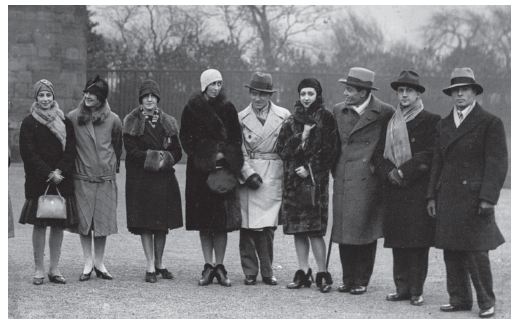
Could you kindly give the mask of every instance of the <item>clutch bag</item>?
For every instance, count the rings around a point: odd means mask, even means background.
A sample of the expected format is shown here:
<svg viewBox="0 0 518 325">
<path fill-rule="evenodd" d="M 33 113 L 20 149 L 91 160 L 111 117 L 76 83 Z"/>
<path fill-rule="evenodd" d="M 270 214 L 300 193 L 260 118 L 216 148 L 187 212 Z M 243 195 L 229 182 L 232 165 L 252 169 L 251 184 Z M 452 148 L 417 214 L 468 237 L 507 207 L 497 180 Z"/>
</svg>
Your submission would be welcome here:
<svg viewBox="0 0 518 325">
<path fill-rule="evenodd" d="M 58 195 L 46 195 L 50 185 L 49 183 L 44 194 L 38 198 L 38 206 L 37 211 L 36 218 L 41 219 L 66 219 L 66 201 L 61 195 L 56 185 L 56 188 Z"/>
<path fill-rule="evenodd" d="M 319 203 L 320 189 L 319 185 L 316 184 L 312 171 L 310 164 L 308 165 L 309 169 L 311 178 L 311 184 L 303 184 L 301 187 L 301 203 L 305 206 L 310 206 L 314 207 L 318 205 Z"/>
</svg>

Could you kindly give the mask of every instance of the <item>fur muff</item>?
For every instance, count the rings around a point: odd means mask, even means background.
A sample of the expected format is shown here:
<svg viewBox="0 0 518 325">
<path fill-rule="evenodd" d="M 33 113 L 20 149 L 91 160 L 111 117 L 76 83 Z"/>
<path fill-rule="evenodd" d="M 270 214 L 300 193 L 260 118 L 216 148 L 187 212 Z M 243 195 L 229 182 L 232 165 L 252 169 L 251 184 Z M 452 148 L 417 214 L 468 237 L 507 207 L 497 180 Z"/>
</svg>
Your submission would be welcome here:
<svg viewBox="0 0 518 325">
<path fill-rule="evenodd" d="M 146 158 L 144 164 L 144 170 L 149 171 L 158 171 L 160 166 L 160 151 L 156 150 L 147 150 Z"/>
<path fill-rule="evenodd" d="M 162 167 L 159 169 L 162 171 L 169 171 L 173 170 L 173 167 L 175 163 L 174 157 L 172 155 L 169 151 L 163 151 L 164 156 L 163 158 L 163 162 L 164 160 Z"/>
<path fill-rule="evenodd" d="M 139 106 L 124 118 L 123 127 L 123 134 L 128 134 L 132 136 L 142 136 L 144 133 L 146 120 L 142 114 Z M 164 113 L 162 109 L 158 108 L 159 113 L 160 117 L 159 120 L 164 130 L 167 137 L 171 137 L 179 134 L 179 129 L 176 120 L 171 116 L 165 113 Z"/>
<path fill-rule="evenodd" d="M 106 118 L 110 114 L 111 110 L 109 105 L 107 101 L 102 105 L 94 110 L 93 112 L 85 106 L 84 99 L 79 103 L 78 110 L 78 125 L 86 125 L 90 120 L 95 125 L 103 123 Z"/>
</svg>

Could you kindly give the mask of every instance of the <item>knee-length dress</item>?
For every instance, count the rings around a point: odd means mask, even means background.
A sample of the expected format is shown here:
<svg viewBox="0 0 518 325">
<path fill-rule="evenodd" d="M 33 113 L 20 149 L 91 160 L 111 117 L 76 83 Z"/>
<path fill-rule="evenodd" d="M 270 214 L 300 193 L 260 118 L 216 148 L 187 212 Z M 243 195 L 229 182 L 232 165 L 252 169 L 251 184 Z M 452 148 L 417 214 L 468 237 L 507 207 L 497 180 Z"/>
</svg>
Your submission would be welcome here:
<svg viewBox="0 0 518 325">
<path fill-rule="evenodd" d="M 112 112 L 107 102 L 92 113 L 85 106 L 82 100 L 78 108 L 70 112 L 68 116 L 74 127 L 77 145 L 76 172 L 74 176 L 74 185 L 78 208 L 79 225 L 77 232 L 86 236 L 91 230 L 96 237 L 105 236 L 117 233 L 117 194 L 116 173 L 118 169 L 120 157 L 122 153 L 122 124 L 118 116 Z"/>
<path fill-rule="evenodd" d="M 328 194 L 329 174 L 338 154 L 338 133 L 335 119 L 332 113 L 322 104 L 316 102 L 310 106 L 306 112 L 302 105 L 297 100 L 294 114 L 287 119 L 280 132 L 277 147 L 277 153 L 281 156 L 284 166 L 283 200 L 282 207 L 282 221 L 284 234 L 303 234 L 317 236 L 325 236 L 327 228 L 329 192 Z M 305 178 L 299 177 L 295 171 L 298 167 L 303 166 L 308 170 L 310 164 L 315 180 L 321 190 L 317 206 L 310 206 L 302 200 L 300 188 L 304 184 L 312 184 L 311 175 Z M 315 124 L 305 145 L 302 144 L 302 134 L 305 124 Z"/>
<path fill-rule="evenodd" d="M 181 160 L 182 152 L 178 136 L 178 127 L 175 119 L 158 109 L 159 118 L 153 127 L 142 114 L 142 110 L 139 106 L 124 118 L 123 129 L 124 146 L 126 150 L 126 199 L 127 227 L 131 233 L 139 235 L 145 231 L 158 232 L 167 232 L 171 229 L 181 228 L 183 225 L 181 197 L 178 183 L 173 166 Z M 164 152 L 163 165 L 160 168 L 160 151 Z"/>
</svg>

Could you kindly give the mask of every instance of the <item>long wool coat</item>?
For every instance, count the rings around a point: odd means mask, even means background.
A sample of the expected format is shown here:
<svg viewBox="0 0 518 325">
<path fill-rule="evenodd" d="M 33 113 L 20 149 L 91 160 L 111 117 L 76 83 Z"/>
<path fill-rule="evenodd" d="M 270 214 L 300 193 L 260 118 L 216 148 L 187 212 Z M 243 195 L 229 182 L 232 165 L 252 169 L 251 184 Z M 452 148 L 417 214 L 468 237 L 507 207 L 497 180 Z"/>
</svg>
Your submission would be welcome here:
<svg viewBox="0 0 518 325">
<path fill-rule="evenodd" d="M 412 158 L 400 166 L 404 181 L 402 186 L 392 185 L 388 179 L 388 173 L 396 167 L 390 160 L 383 157 L 385 146 L 387 125 L 383 128 L 377 148 L 373 156 L 375 170 L 381 180 L 383 188 L 383 204 L 385 211 L 385 218 L 383 222 L 384 232 L 384 246 L 391 248 L 433 247 L 435 240 L 435 219 L 429 216 L 426 209 L 426 194 L 430 177 L 437 123 L 440 119 L 439 115 L 423 110 L 412 120 L 406 123 Z"/>
<path fill-rule="evenodd" d="M 324 236 L 327 230 L 329 193 L 328 195 L 329 172 L 337 156 L 338 133 L 334 116 L 324 105 L 315 103 L 311 105 L 306 113 L 299 101 L 296 101 L 294 114 L 288 118 L 282 127 L 278 138 L 277 151 L 284 163 L 284 177 L 282 211 L 283 230 L 284 234 L 294 234 L 308 232 Z M 319 203 L 316 207 L 308 206 L 306 202 L 302 201 L 300 191 L 302 184 L 311 185 L 311 176 L 302 179 L 295 171 L 298 167 L 303 166 L 309 171 L 310 164 L 315 181 L 320 187 Z M 305 149 L 302 145 L 302 135 L 305 124 L 315 124 L 306 143 Z"/>
<path fill-rule="evenodd" d="M 392 106 L 381 101 L 372 95 L 369 104 L 360 118 L 354 109 L 347 108 L 345 102 L 336 104 L 333 109 L 333 113 L 337 121 L 340 139 L 339 147 L 341 153 L 333 172 L 334 180 L 332 241 L 339 244 L 360 245 L 368 244 L 383 236 L 383 214 L 381 188 L 379 178 L 374 172 L 375 168 L 371 159 L 379 140 L 383 129 L 395 111 Z"/>
<path fill-rule="evenodd" d="M 126 150 L 126 201 L 127 223 L 128 230 L 135 234 L 141 234 L 142 230 L 161 231 L 183 227 L 181 197 L 178 183 L 173 166 L 182 158 L 182 151 L 178 136 L 179 130 L 175 119 L 159 109 L 160 117 L 154 128 L 146 120 L 141 110 L 139 106 L 124 118 L 123 129 L 124 146 Z M 164 163 L 160 168 L 160 150 L 164 153 Z"/>
<path fill-rule="evenodd" d="M 287 109 L 277 106 L 270 101 L 270 111 L 263 126 L 258 120 L 250 105 L 238 114 L 242 129 L 243 136 L 244 163 L 241 173 L 241 183 L 255 173 L 259 174 L 263 181 L 260 187 L 254 190 L 242 184 L 239 189 L 242 220 L 242 228 L 254 229 L 277 226 L 282 199 L 283 167 L 283 163 L 279 156 L 275 159 L 264 159 L 255 155 L 262 154 L 274 155 L 280 130 L 284 122 L 291 114 Z"/>
<path fill-rule="evenodd" d="M 77 145 L 76 172 L 74 176 L 75 193 L 78 205 L 79 228 L 78 232 L 86 236 L 92 228 L 94 236 L 106 236 L 117 233 L 117 191 L 116 176 L 122 151 L 122 124 L 118 116 L 110 110 L 108 102 L 96 110 L 99 114 L 99 119 L 94 122 L 86 111 L 82 100 L 78 108 L 67 114 L 74 127 Z"/>
<path fill-rule="evenodd" d="M 457 128 L 454 123 L 453 112 L 439 122 L 437 126 L 438 132 L 435 146 L 431 177 L 428 189 L 427 198 L 436 200 L 437 223 L 436 230 L 436 247 L 441 249 L 470 251 L 475 250 L 492 250 L 504 243 L 504 239 L 495 222 L 495 215 L 483 216 L 478 214 L 479 201 L 483 200 L 493 204 L 497 204 L 502 186 L 505 180 L 508 164 L 506 137 L 502 121 L 497 117 L 486 111 L 477 103 L 471 112 Z"/>
<path fill-rule="evenodd" d="M 186 230 L 207 230 L 230 231 L 241 229 L 241 215 L 237 188 L 224 195 L 215 193 L 207 186 L 206 182 L 210 172 L 216 170 L 216 157 L 219 152 L 223 153 L 225 157 L 223 164 L 237 177 L 239 177 L 243 162 L 241 129 L 236 109 L 232 103 L 226 100 L 223 91 L 213 100 L 207 101 L 200 91 L 192 94 L 182 113 L 180 136 L 181 143 L 184 150 L 188 155 L 186 171 L 186 188 L 185 192 L 186 208 Z"/>
</svg>

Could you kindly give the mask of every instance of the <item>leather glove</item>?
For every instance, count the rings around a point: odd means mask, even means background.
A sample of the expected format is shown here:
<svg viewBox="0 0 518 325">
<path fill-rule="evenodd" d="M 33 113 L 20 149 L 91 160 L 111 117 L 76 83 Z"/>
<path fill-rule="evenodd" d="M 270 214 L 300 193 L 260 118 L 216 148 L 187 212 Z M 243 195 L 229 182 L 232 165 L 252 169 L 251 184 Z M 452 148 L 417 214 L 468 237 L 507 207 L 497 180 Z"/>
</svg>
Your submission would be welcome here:
<svg viewBox="0 0 518 325">
<path fill-rule="evenodd" d="M 255 173 L 254 173 L 246 179 L 245 184 L 245 185 L 254 190 L 259 188 L 263 182 L 262 179 L 259 174 Z"/>
<path fill-rule="evenodd" d="M 490 203 L 483 200 L 482 200 L 479 205 L 479 209 L 478 212 L 480 216 L 484 217 L 488 217 L 494 214 L 494 205 Z"/>
</svg>

